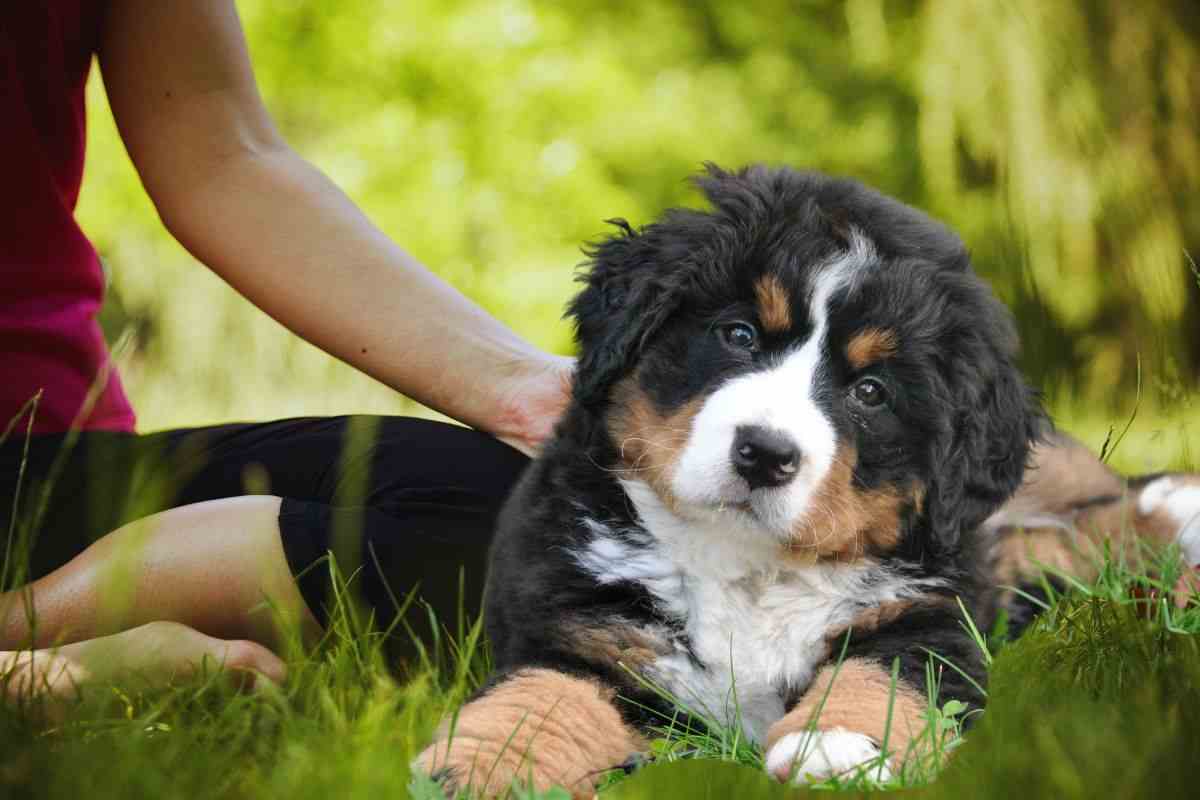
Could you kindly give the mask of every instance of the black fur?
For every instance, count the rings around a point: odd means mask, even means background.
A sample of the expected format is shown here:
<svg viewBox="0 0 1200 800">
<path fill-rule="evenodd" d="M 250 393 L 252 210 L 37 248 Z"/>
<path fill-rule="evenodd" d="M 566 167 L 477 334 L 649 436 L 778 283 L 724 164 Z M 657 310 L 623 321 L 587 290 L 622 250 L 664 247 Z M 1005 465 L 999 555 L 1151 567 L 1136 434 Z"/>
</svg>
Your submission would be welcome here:
<svg viewBox="0 0 1200 800">
<path fill-rule="evenodd" d="M 587 626 L 660 625 L 676 631 L 683 646 L 682 629 L 639 583 L 600 584 L 573 559 L 591 536 L 579 521 L 582 514 L 628 531 L 634 545 L 639 524 L 616 477 L 621 457 L 608 429 L 614 384 L 630 375 L 661 412 L 678 408 L 731 376 L 761 368 L 812 331 L 804 306 L 796 305 L 794 331 L 765 340 L 755 359 L 717 352 L 710 332 L 746 307 L 755 279 L 769 270 L 790 285 L 803 286 L 812 267 L 846 248 L 852 230 L 862 231 L 874 245 L 878 263 L 866 281 L 838 295 L 829 319 L 829 341 L 840 342 L 870 323 L 898 331 L 899 351 L 879 372 L 895 391 L 893 407 L 870 416 L 846 404 L 845 388 L 855 376 L 841 353 L 830 347 L 820 403 L 842 438 L 857 445 L 856 488 L 925 487 L 924 502 L 911 502 L 902 511 L 900 544 L 893 551 L 871 553 L 907 576 L 945 578 L 944 603 L 921 606 L 882 627 L 850 634 L 848 655 L 874 659 L 886 669 L 899 657 L 902 680 L 923 691 L 929 649 L 946 656 L 980 684 L 985 682 L 980 654 L 962 628 L 954 597 L 982 617 L 986 583 L 975 528 L 1019 486 L 1030 446 L 1044 424 L 1038 401 L 1015 368 L 1016 336 L 1008 313 L 970 269 L 968 254 L 955 234 L 923 214 L 852 181 L 785 169 L 753 167 L 731 174 L 711 166 L 697 182 L 713 206 L 709 211 L 674 209 L 638 231 L 617 220 L 618 233 L 590 248 L 583 289 L 570 305 L 580 351 L 573 402 L 539 459 L 523 478 L 504 512 L 493 551 L 485 614 L 499 680 L 518 667 L 542 666 L 599 679 L 633 701 L 617 704 L 630 723 L 645 725 L 672 711 L 617 664 L 580 651 L 571 633 Z M 942 670 L 942 696 L 983 702 L 971 683 L 950 669 Z"/>
</svg>

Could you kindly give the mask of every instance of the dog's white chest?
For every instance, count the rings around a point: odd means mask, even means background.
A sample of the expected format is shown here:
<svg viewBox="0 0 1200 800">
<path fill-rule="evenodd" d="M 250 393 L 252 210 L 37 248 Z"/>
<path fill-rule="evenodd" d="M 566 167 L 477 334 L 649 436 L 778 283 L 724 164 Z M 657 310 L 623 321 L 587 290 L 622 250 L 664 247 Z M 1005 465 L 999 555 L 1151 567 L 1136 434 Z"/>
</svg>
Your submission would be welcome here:
<svg viewBox="0 0 1200 800">
<path fill-rule="evenodd" d="M 797 575 L 756 575 L 730 581 L 704 575 L 684 574 L 679 596 L 660 598 L 685 620 L 686 648 L 656 660 L 649 677 L 668 691 L 680 704 L 710 719 L 731 727 L 737 724 L 754 740 L 762 742 L 770 725 L 784 714 L 784 699 L 791 688 L 802 690 L 811 682 L 816 667 L 827 657 L 826 632 L 850 622 L 858 605 L 852 600 L 828 591 L 829 587 Z"/>
<path fill-rule="evenodd" d="M 681 624 L 683 634 L 674 638 L 675 652 L 657 659 L 646 676 L 683 706 L 707 719 L 731 726 L 738 724 L 753 740 L 762 742 L 769 726 L 783 715 L 785 699 L 790 692 L 807 689 L 816 669 L 828 658 L 827 634 L 847 625 L 864 609 L 917 593 L 919 586 L 872 563 L 799 566 L 782 560 L 779 544 L 748 531 L 681 520 L 668 513 L 642 485 L 630 482 L 624 487 L 636 505 L 645 530 L 641 535 L 618 535 L 604 523 L 584 518 L 594 537 L 576 560 L 601 583 L 632 582 L 643 585 L 668 615 Z"/>
</svg>

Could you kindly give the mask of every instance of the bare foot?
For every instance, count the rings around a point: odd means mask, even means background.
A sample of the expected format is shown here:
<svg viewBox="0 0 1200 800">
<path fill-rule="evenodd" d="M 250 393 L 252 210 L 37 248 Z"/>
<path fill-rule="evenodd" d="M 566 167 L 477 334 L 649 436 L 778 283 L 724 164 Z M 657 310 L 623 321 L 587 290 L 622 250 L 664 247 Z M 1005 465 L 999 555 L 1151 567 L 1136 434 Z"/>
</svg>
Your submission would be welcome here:
<svg viewBox="0 0 1200 800">
<path fill-rule="evenodd" d="M 77 692 L 75 687 L 87 684 L 89 677 L 86 670 L 69 659 L 49 650 L 30 651 L 0 651 L 0 679 L 2 683 L 4 699 L 10 704 L 17 705 L 43 697 L 66 698 Z"/>
<path fill-rule="evenodd" d="M 249 641 L 216 639 L 179 623 L 158 621 L 107 636 L 69 644 L 53 650 L 0 653 L 0 675 L 7 700 L 19 702 L 41 697 L 55 701 L 74 699 L 90 686 L 118 684 L 135 684 L 140 688 L 163 688 L 206 671 L 210 673 L 223 669 L 241 685 L 252 688 L 260 681 L 280 683 L 286 675 L 286 666 L 280 658 L 263 646 Z"/>
</svg>

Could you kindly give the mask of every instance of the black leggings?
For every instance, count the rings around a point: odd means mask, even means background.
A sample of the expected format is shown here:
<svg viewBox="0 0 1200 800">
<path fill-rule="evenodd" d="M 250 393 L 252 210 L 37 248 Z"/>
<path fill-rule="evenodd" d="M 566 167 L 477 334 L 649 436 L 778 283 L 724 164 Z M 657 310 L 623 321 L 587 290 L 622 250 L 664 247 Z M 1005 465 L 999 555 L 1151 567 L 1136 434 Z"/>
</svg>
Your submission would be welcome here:
<svg viewBox="0 0 1200 800">
<path fill-rule="evenodd" d="M 299 419 L 165 431 L 146 435 L 83 432 L 68 450 L 65 435 L 37 435 L 28 440 L 14 433 L 0 448 L 0 522 L 7 531 L 22 461 L 25 465 L 17 518 L 28 524 L 40 504 L 45 509 L 28 549 L 27 581 L 38 578 L 63 565 L 97 539 L 135 518 L 190 503 L 249 494 L 268 494 L 283 497 L 279 520 L 284 551 L 310 610 L 324 623 L 330 571 L 315 563 L 332 548 L 345 572 L 362 565 L 354 579 L 381 627 L 391 626 L 396 610 L 392 597 L 403 598 L 415 588 L 445 624 L 452 625 L 461 606 L 470 616 L 479 613 L 488 547 L 497 512 L 528 459 L 486 434 L 447 424 L 413 418 L 361 416 Z M 423 609 L 414 620 L 428 618 Z"/>
</svg>

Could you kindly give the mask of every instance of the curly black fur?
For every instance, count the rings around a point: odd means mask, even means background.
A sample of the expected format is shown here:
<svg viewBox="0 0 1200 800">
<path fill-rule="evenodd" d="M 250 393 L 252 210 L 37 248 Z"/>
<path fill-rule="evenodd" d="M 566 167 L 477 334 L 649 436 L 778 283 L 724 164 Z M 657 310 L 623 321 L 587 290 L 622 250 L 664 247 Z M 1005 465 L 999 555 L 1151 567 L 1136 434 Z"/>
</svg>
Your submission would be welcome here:
<svg viewBox="0 0 1200 800">
<path fill-rule="evenodd" d="M 871 241 L 876 257 L 869 276 L 835 296 L 829 318 L 829 341 L 843 341 L 867 322 L 896 330 L 900 348 L 885 370 L 897 390 L 892 414 L 865 421 L 846 410 L 841 398 L 851 370 L 830 347 L 820 401 L 842 438 L 857 446 L 856 487 L 923 485 L 925 501 L 908 504 L 900 515 L 900 542 L 892 551 L 869 554 L 900 575 L 943 581 L 929 593 L 946 601 L 924 605 L 874 629 L 851 632 L 847 655 L 873 659 L 888 668 L 898 656 L 903 680 L 924 691 L 929 650 L 942 653 L 979 684 L 985 682 L 980 655 L 961 625 L 956 598 L 981 617 L 987 586 L 976 528 L 1018 488 L 1030 446 L 1043 427 L 1043 412 L 1015 366 L 1017 339 L 1009 314 L 972 270 L 959 237 L 921 212 L 854 182 L 815 173 L 757 166 L 730 173 L 710 165 L 697 182 L 712 205 L 711 210 L 673 209 L 638 231 L 619 219 L 617 233 L 589 248 L 582 290 L 570 305 L 580 352 L 573 402 L 542 454 L 524 477 L 503 514 L 493 553 L 485 613 L 499 680 L 515 668 L 542 666 L 597 678 L 635 702 L 619 704 L 631 723 L 642 725 L 671 710 L 618 663 L 579 650 L 571 632 L 614 622 L 674 632 L 673 644 L 687 648 L 684 626 L 639 582 L 599 583 L 574 557 L 592 537 L 580 517 L 604 520 L 616 531 L 638 531 L 640 523 L 619 481 L 622 459 L 609 429 L 614 385 L 630 377 L 660 411 L 675 409 L 732 376 L 764 366 L 715 356 L 704 339 L 730 308 L 752 295 L 753 280 L 768 271 L 799 287 L 813 267 L 846 248 L 854 231 Z M 948 669 L 942 675 L 942 696 L 982 702 L 970 681 Z M 782 350 L 811 333 L 811 322 L 800 312 L 793 332 L 764 346 Z"/>
</svg>

